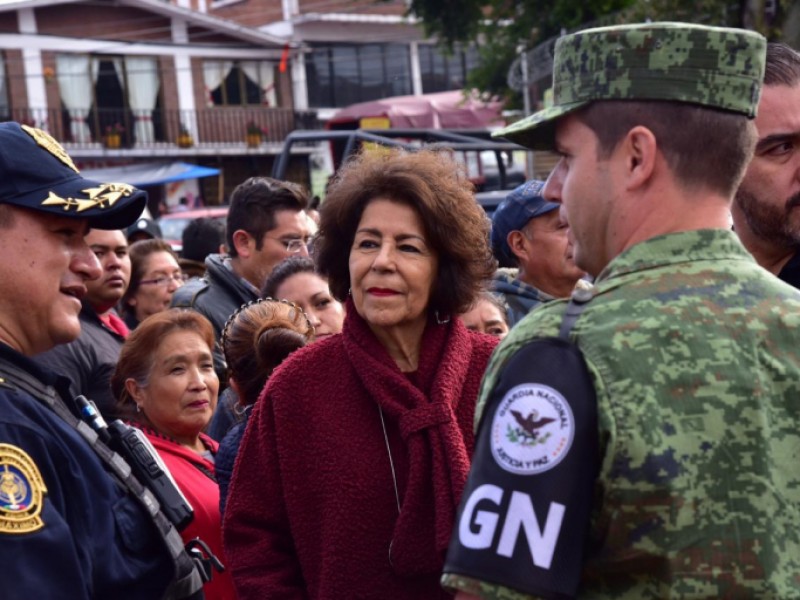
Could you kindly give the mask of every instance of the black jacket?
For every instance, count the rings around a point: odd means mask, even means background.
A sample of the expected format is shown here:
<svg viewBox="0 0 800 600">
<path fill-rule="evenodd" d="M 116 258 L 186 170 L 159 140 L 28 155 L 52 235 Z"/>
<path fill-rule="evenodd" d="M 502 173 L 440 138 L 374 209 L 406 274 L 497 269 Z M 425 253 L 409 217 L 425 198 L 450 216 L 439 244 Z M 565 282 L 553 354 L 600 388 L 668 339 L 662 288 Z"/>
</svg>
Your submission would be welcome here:
<svg viewBox="0 0 800 600">
<path fill-rule="evenodd" d="M 110 381 L 117 364 L 124 338 L 106 326 L 99 318 L 96 312 L 85 300 L 80 315 L 81 332 L 78 338 L 72 342 L 60 345 L 35 357 L 34 361 L 39 365 L 70 379 L 70 393 L 74 396 L 80 394 L 95 402 L 103 417 L 108 421 L 118 417 L 115 409 L 116 401 L 111 390 Z"/>
<path fill-rule="evenodd" d="M 171 306 L 181 308 L 190 308 L 207 317 L 212 324 L 218 342 L 228 319 L 241 305 L 258 298 L 258 294 L 245 282 L 223 264 L 223 257 L 217 253 L 206 257 L 206 275 L 202 278 L 192 279 L 174 293 Z M 215 353 L 215 367 L 218 372 L 224 375 L 226 368 L 221 352 L 218 347 Z"/>
<path fill-rule="evenodd" d="M 798 251 L 784 266 L 778 274 L 780 279 L 796 288 L 800 288 L 800 251 Z"/>
</svg>

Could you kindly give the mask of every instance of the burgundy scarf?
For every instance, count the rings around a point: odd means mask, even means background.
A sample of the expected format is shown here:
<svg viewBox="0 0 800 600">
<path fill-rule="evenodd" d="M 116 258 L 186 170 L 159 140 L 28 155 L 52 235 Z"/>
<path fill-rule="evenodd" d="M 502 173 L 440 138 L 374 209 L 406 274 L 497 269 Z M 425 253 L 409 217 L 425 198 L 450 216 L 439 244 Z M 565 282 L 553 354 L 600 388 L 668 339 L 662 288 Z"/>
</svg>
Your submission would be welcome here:
<svg viewBox="0 0 800 600">
<path fill-rule="evenodd" d="M 365 388 L 382 410 L 387 422 L 396 424 L 406 445 L 409 468 L 406 488 L 401 500 L 401 510 L 394 529 L 390 554 L 394 571 L 400 575 L 414 575 L 439 572 L 442 568 L 444 555 L 449 543 L 456 510 L 470 467 L 468 451 L 454 414 L 461 397 L 472 354 L 472 345 L 467 331 L 457 318 L 442 326 L 430 319 L 423 334 L 416 380 L 420 388 L 416 387 L 399 368 L 348 299 L 343 339 L 349 360 Z"/>
</svg>

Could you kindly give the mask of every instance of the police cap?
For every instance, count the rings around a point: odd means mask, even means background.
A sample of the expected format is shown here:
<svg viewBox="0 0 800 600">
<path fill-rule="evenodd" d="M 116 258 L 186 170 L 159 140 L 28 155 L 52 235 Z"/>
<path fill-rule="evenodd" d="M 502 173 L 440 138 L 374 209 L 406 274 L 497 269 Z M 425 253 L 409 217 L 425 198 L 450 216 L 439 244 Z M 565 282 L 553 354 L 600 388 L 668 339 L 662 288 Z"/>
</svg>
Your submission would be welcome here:
<svg viewBox="0 0 800 600">
<path fill-rule="evenodd" d="M 125 183 L 103 183 L 83 178 L 69 156 L 59 143 L 44 131 L 14 122 L 0 123 L 0 203 L 7 204 L 66 217 L 87 219 L 91 228 L 102 229 L 122 229 L 134 221 L 143 211 L 147 198 L 147 193 Z"/>
</svg>

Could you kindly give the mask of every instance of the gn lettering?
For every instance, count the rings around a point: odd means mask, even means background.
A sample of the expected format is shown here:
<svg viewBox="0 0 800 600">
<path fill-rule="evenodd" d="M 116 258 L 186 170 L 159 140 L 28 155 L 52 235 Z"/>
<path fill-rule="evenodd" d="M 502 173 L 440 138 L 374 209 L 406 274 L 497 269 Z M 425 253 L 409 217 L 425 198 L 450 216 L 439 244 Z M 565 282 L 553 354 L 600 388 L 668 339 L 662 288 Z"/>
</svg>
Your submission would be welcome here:
<svg viewBox="0 0 800 600">
<path fill-rule="evenodd" d="M 511 558 L 520 532 L 524 530 L 535 566 L 545 569 L 550 568 L 565 512 L 565 505 L 551 501 L 543 528 L 539 524 L 529 495 L 518 491 L 512 491 L 509 504 L 496 550 L 497 554 Z M 459 524 L 459 541 L 464 547 L 476 550 L 490 549 L 501 516 L 496 512 L 475 509 L 480 501 L 486 500 L 499 507 L 503 498 L 504 490 L 496 485 L 484 484 L 474 490 L 465 505 Z M 472 528 L 473 522 L 476 526 L 476 532 Z"/>
</svg>

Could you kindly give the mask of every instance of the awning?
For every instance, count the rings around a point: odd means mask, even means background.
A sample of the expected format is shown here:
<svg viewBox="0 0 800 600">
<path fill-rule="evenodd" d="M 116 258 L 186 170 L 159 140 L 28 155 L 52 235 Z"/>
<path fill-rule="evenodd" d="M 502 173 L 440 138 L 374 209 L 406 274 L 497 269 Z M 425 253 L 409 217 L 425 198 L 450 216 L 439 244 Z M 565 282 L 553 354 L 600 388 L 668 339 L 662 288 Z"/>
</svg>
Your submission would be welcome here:
<svg viewBox="0 0 800 600">
<path fill-rule="evenodd" d="M 330 129 L 340 129 L 342 124 L 352 124 L 352 128 L 358 128 L 360 119 L 367 117 L 388 117 L 393 128 L 482 129 L 505 124 L 501 114 L 502 102 L 495 100 L 485 101 L 476 93 L 465 93 L 460 90 L 415 96 L 398 96 L 354 104 L 335 113 L 328 123 Z"/>
<path fill-rule="evenodd" d="M 81 175 L 87 178 L 102 182 L 113 183 L 126 183 L 139 187 L 143 187 L 169 183 L 169 182 L 220 175 L 220 169 L 207 167 L 181 162 L 152 162 L 150 163 L 139 163 L 117 167 L 97 169 L 86 169 L 81 171 Z"/>
</svg>

